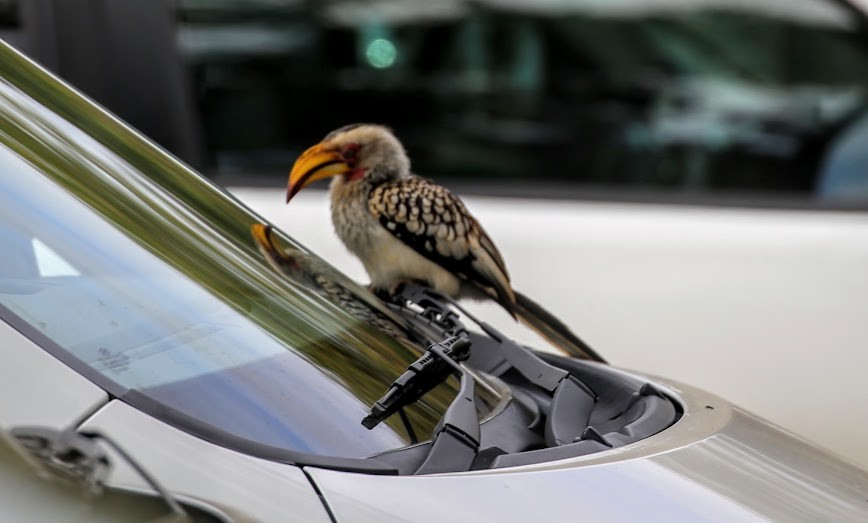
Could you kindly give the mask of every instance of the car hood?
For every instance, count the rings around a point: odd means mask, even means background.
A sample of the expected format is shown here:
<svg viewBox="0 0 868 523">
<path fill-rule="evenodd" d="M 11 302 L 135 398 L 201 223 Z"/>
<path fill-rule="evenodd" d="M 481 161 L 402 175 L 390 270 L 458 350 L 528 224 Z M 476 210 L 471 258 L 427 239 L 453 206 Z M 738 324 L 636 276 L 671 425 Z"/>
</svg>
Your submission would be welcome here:
<svg viewBox="0 0 868 523">
<path fill-rule="evenodd" d="M 640 442 L 599 454 L 534 465 L 487 471 L 419 477 L 368 476 L 314 468 L 306 468 L 339 523 L 398 521 L 437 522 L 454 520 L 456 516 L 469 521 L 552 521 L 572 514 L 585 520 L 626 521 L 852 521 L 868 519 L 868 472 L 709 393 L 675 382 L 645 376 L 682 403 L 685 413 L 673 427 Z"/>
</svg>

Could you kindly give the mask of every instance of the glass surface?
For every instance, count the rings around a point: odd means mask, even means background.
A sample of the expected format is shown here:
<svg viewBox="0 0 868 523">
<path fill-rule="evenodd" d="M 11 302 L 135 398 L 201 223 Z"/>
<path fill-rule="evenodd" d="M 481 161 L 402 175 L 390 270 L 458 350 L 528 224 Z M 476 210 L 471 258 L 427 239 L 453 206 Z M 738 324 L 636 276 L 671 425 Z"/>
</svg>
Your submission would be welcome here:
<svg viewBox="0 0 868 523">
<path fill-rule="evenodd" d="M 249 228 L 260 219 L 218 188 L 137 137 L 132 131 L 59 84 L 9 49 L 0 44 L 0 246 L 0 316 L 24 322 L 63 349 L 62 359 L 86 370 L 120 399 L 132 389 L 197 419 L 249 440 L 293 450 L 330 456 L 361 457 L 408 444 L 404 427 L 395 419 L 368 432 L 360 423 L 368 408 L 421 352 L 375 298 L 287 237 L 279 241 L 298 262 L 297 271 L 276 274 L 257 249 Z M 448 381 L 407 411 L 419 435 L 429 435 L 457 389 Z M 486 415 L 497 399 L 482 390 L 480 415 Z"/>
<path fill-rule="evenodd" d="M 182 0 L 178 3 L 179 41 L 190 68 L 213 167 L 219 173 L 259 171 L 282 179 L 295 156 L 330 130 L 358 120 L 392 125 L 407 147 L 418 173 L 435 178 L 483 179 L 558 187 L 649 188 L 672 193 L 738 194 L 752 193 L 862 197 L 868 203 L 868 164 L 836 161 L 845 133 L 865 118 L 868 53 L 865 21 L 837 2 L 821 0 L 608 0 L 516 0 L 423 2 L 417 0 L 324 2 L 213 0 Z"/>
</svg>

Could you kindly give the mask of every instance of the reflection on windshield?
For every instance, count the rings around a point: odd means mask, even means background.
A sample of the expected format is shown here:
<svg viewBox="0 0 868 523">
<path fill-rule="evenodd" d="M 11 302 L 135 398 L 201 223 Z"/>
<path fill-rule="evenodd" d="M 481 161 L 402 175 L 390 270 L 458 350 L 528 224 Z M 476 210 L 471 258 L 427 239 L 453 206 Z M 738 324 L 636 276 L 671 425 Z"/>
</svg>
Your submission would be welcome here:
<svg viewBox="0 0 868 523">
<path fill-rule="evenodd" d="M 56 114 L 5 81 L 0 82 L 0 115 L 3 121 L 0 154 L 0 240 L 6 251 L 0 266 L 0 305 L 108 380 L 119 398 L 133 389 L 198 419 L 250 440 L 300 451 L 357 458 L 409 442 L 399 423 L 369 433 L 359 424 L 368 408 L 420 352 L 419 347 L 388 335 L 376 326 L 354 315 L 354 310 L 377 310 L 383 306 L 348 279 L 333 271 L 298 272 L 287 278 L 276 277 L 250 237 L 250 226 L 259 220 L 218 189 L 139 140 L 129 130 L 66 91 L 4 47 L 0 49 L 0 73 L 53 109 Z M 429 434 L 455 393 L 455 385 L 444 385 L 407 412 L 420 434 Z M 341 303 L 310 287 L 310 278 L 330 281 L 344 289 Z M 327 265 L 284 236 L 280 240 L 323 268 Z M 389 321 L 385 308 L 380 320 Z"/>
<path fill-rule="evenodd" d="M 337 304 L 354 317 L 387 333 L 393 338 L 409 345 L 414 345 L 404 328 L 402 319 L 391 315 L 385 311 L 359 299 L 353 291 L 341 284 L 337 271 L 317 258 L 291 245 L 281 245 L 277 243 L 272 227 L 257 223 L 252 225 L 251 232 L 261 253 L 277 273 L 305 286 L 331 302 Z M 431 343 L 441 340 L 427 340 Z"/>
</svg>

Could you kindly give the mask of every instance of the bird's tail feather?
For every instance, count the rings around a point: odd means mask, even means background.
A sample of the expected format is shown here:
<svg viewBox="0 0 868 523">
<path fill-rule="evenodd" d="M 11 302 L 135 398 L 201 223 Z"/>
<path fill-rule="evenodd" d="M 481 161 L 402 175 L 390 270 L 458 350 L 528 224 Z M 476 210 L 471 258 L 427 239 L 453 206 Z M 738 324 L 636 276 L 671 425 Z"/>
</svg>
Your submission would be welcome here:
<svg viewBox="0 0 868 523">
<path fill-rule="evenodd" d="M 570 356 L 605 363 L 606 361 L 589 346 L 569 329 L 566 325 L 540 305 L 523 294 L 515 291 L 515 302 L 511 312 L 524 324 L 539 334 L 557 348 L 561 349 Z"/>
</svg>

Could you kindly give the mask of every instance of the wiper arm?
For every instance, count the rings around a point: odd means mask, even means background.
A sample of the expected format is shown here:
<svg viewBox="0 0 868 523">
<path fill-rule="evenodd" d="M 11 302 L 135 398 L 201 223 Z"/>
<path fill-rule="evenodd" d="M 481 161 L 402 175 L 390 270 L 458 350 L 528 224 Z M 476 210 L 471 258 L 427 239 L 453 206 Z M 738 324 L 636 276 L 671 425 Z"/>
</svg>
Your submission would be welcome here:
<svg viewBox="0 0 868 523">
<path fill-rule="evenodd" d="M 460 374 L 460 385 L 458 393 L 447 409 L 435 431 L 430 452 L 416 473 L 427 474 L 469 469 L 478 451 L 480 439 L 480 429 L 475 401 L 474 382 L 469 372 L 458 363 L 467 359 L 471 343 L 466 336 L 451 336 L 433 345 L 394 382 L 387 393 L 374 404 L 369 415 L 361 421 L 364 426 L 371 429 L 394 413 L 412 403 L 453 374 Z"/>
<path fill-rule="evenodd" d="M 433 439 L 432 448 L 425 460 L 415 474 L 427 474 L 469 469 L 477 455 L 480 441 L 480 427 L 474 397 L 474 382 L 470 373 L 445 353 L 442 344 L 435 344 L 429 350 L 434 352 L 456 372 L 461 374 L 459 392 L 448 408 Z M 465 338 L 456 338 L 469 347 L 470 341 Z"/>
<path fill-rule="evenodd" d="M 371 407 L 369 415 L 362 420 L 362 424 L 368 429 L 372 429 L 380 423 L 404 407 L 417 401 L 429 391 L 444 381 L 456 371 L 454 365 L 459 367 L 457 362 L 466 360 L 469 356 L 469 350 L 471 343 L 466 337 L 450 336 L 442 341 L 434 344 L 418 359 L 408 366 L 407 370 L 391 384 L 390 389 Z"/>
<path fill-rule="evenodd" d="M 466 317 L 478 325 L 489 337 L 497 343 L 504 359 L 529 382 L 547 392 L 552 398 L 550 412 L 546 419 L 545 435 L 547 443 L 553 446 L 571 442 L 578 437 L 587 425 L 588 420 L 574 415 L 573 412 L 591 412 L 591 407 L 596 401 L 596 394 L 580 381 L 566 371 L 548 363 L 532 352 L 504 335 L 486 322 L 479 320 L 453 299 L 430 289 L 413 285 L 404 285 L 394 297 L 396 307 L 405 309 L 408 302 L 424 310 L 421 315 L 429 326 L 439 326 L 448 332 L 460 332 L 466 335 L 466 331 L 454 312 L 449 309 L 448 304 L 456 308 Z"/>
</svg>

